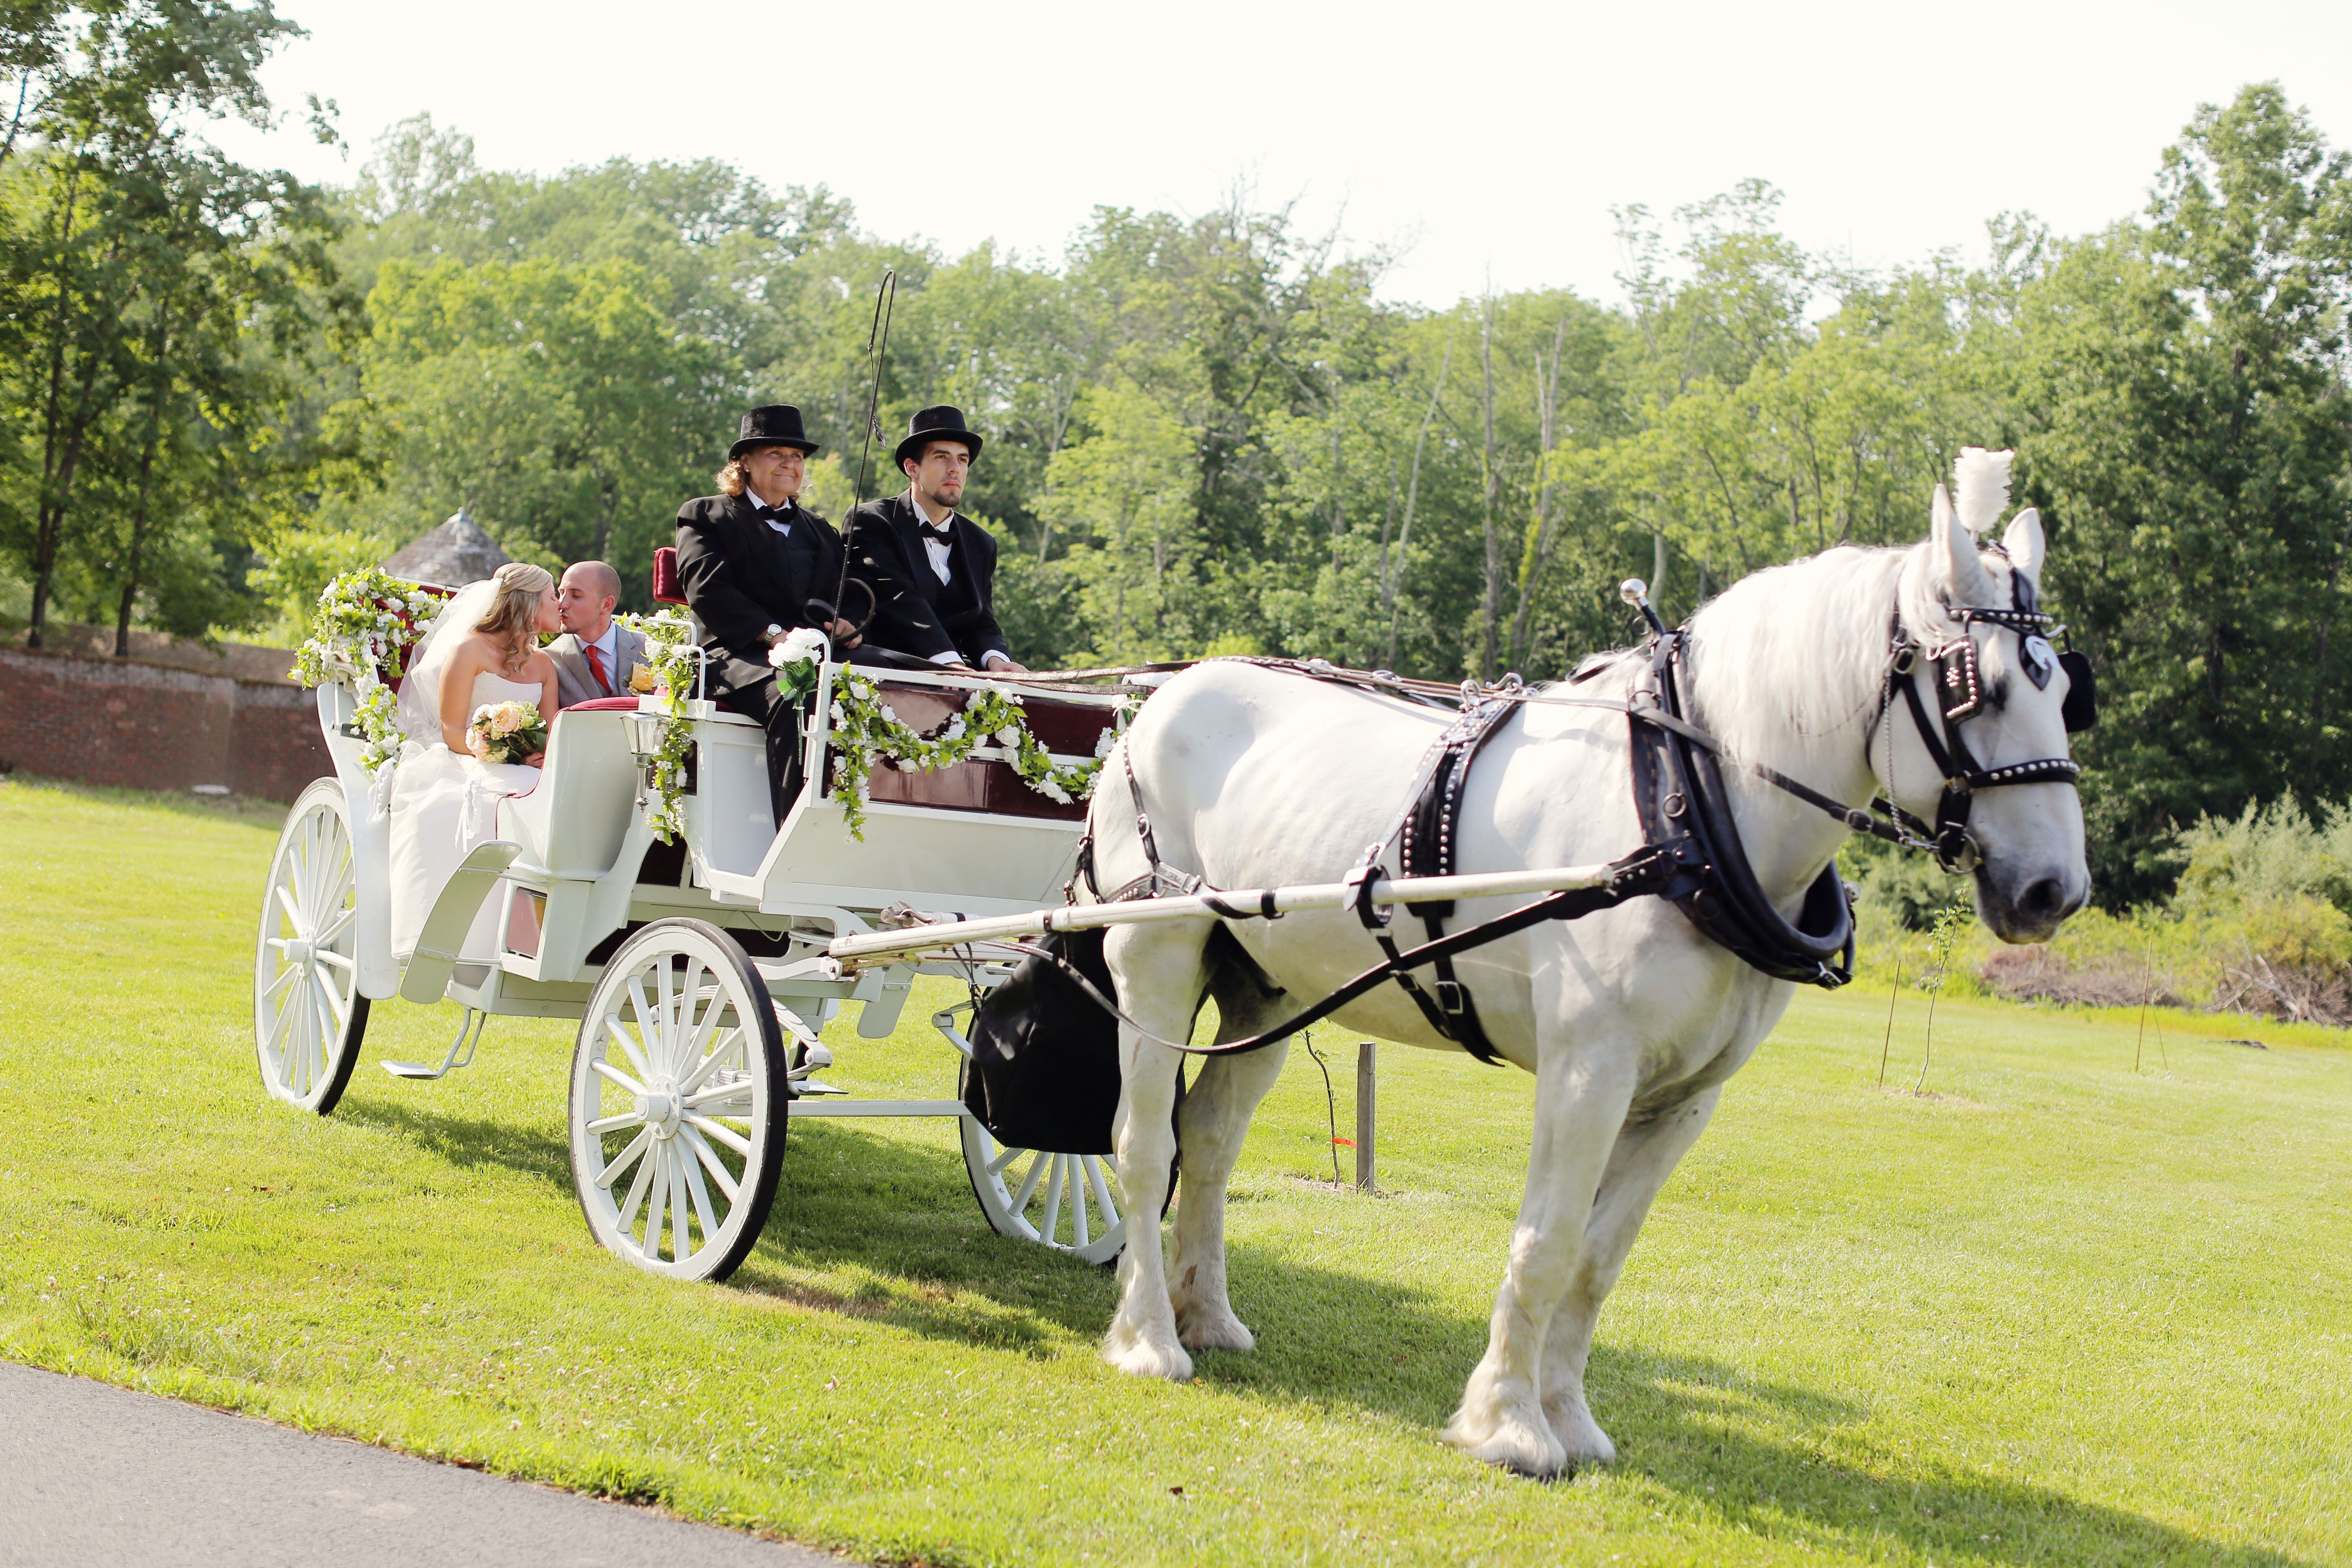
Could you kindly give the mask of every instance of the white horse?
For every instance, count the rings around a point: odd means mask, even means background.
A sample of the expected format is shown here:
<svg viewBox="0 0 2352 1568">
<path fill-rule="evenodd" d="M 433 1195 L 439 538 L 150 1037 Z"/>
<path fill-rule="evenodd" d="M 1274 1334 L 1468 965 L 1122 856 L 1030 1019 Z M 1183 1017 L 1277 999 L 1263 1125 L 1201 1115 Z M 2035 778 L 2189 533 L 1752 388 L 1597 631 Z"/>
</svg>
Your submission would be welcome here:
<svg viewBox="0 0 2352 1568">
<path fill-rule="evenodd" d="M 1571 922 L 1546 922 L 1471 952 L 1456 963 L 1494 1046 L 1537 1079 L 1529 1172 L 1486 1350 L 1445 1436 L 1477 1458 L 1538 1478 L 1615 1456 L 1587 1406 L 1583 1379 L 1598 1312 L 1661 1185 L 1707 1123 L 1725 1083 L 1776 1025 L 1793 992 L 1706 939 L 1672 903 L 1648 896 Z M 2038 586 L 2045 543 L 2036 514 L 2020 513 L 1998 550 L 1981 552 L 1938 486 L 1928 539 L 1906 551 L 1845 548 L 1750 576 L 1701 609 L 1690 622 L 1686 714 L 1741 762 L 1764 764 L 1855 806 L 1882 791 L 1912 814 L 1932 818 L 1943 782 L 1887 672 L 1895 618 L 1930 651 L 1973 637 L 1990 700 L 1961 727 L 1982 767 L 2066 756 L 2063 670 L 2032 682 L 2019 630 L 1954 617 L 1951 606 L 2011 607 L 2014 572 Z M 1254 1347 L 1228 1301 L 1223 1228 L 1227 1181 L 1249 1118 L 1284 1064 L 1284 1047 L 1204 1059 L 1171 1131 L 1178 1054 L 1204 989 L 1218 1002 L 1222 1041 L 1276 1026 L 1380 960 L 1356 916 L 1342 911 L 1223 922 L 1280 995 L 1211 941 L 1212 921 L 1114 928 L 1105 949 L 1124 1011 L 1118 1173 L 1129 1215 L 1160 1210 L 1180 1133 L 1185 1188 L 1168 1262 L 1155 1229 L 1130 1241 L 1120 1264 L 1121 1301 L 1103 1345 L 1108 1361 L 1132 1373 L 1189 1378 L 1192 1350 Z M 1127 737 L 1137 790 L 1114 755 L 1090 816 L 1103 889 L 1147 874 L 1135 814 L 1147 808 L 1162 862 L 1228 889 L 1335 880 L 1394 826 L 1418 763 L 1447 716 L 1349 688 L 1229 660 L 1188 669 L 1155 694 Z M 1624 714 L 1537 702 L 1524 704 L 1478 756 L 1462 813 L 1456 868 L 1465 872 L 1600 864 L 1640 847 Z M 1986 791 L 1973 801 L 1977 909 L 1991 931 L 2011 942 L 2045 941 L 2088 895 L 2080 804 L 2071 784 L 2048 781 Z M 1789 917 L 1847 836 L 1845 826 L 1740 769 L 1725 768 L 1735 817 L 1762 889 Z M 1455 1049 L 1390 982 L 1335 1015 L 1346 1029 L 1432 1048 Z M 1990 526 L 2006 504 L 2006 455 L 1970 454 L 1959 474 L 1969 524 Z M 1647 679 L 1649 660 L 1635 654 L 1577 686 L 1541 692 L 1623 700 Z M 1449 931 L 1507 911 L 1521 900 L 1463 902 Z M 1932 686 L 1922 687 L 1931 723 L 1943 724 Z M 1924 659 L 1906 679 L 1931 682 L 1935 667 Z"/>
</svg>

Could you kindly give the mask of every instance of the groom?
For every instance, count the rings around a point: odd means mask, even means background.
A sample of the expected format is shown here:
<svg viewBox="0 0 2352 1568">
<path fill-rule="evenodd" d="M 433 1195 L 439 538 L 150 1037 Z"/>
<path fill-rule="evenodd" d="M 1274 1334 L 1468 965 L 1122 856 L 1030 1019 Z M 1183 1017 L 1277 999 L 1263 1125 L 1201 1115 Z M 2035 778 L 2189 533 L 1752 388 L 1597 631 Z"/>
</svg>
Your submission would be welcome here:
<svg viewBox="0 0 2352 1568">
<path fill-rule="evenodd" d="M 558 589 L 558 608 L 564 631 L 546 648 L 557 668 L 559 700 L 565 709 L 597 699 L 631 694 L 631 676 L 646 660 L 644 637 L 614 621 L 614 613 L 622 586 L 616 571 L 603 561 L 576 562 L 564 572 Z"/>
</svg>

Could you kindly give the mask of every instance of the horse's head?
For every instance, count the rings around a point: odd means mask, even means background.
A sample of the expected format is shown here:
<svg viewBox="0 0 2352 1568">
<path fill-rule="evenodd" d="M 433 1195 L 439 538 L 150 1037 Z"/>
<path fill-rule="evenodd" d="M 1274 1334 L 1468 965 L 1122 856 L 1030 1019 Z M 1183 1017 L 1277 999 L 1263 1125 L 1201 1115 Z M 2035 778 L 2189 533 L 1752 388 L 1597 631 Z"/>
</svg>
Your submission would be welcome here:
<svg viewBox="0 0 2352 1568">
<path fill-rule="evenodd" d="M 2037 512 L 2028 508 L 2010 523 L 1999 545 L 1980 549 L 1971 529 L 1990 529 L 2006 502 L 2008 455 L 1969 448 L 1958 465 L 1960 508 L 1937 486 L 1928 540 L 1906 563 L 1901 599 L 1903 629 L 1915 647 L 1906 665 L 1898 658 L 1883 744 L 1896 803 L 1938 828 L 1939 855 L 1948 868 L 1974 870 L 1979 914 L 1992 931 L 2011 943 L 2046 941 L 2088 898 L 2084 819 L 2068 758 L 2068 731 L 2090 721 L 2087 662 L 2053 650 L 2038 599 L 2047 547 Z"/>
</svg>

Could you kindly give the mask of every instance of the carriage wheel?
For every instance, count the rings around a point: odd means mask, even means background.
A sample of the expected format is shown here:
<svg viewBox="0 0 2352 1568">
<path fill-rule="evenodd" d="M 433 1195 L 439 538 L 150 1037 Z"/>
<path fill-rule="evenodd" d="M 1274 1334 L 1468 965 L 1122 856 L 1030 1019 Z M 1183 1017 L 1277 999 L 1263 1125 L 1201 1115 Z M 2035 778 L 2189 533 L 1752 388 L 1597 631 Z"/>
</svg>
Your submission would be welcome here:
<svg viewBox="0 0 2352 1568">
<path fill-rule="evenodd" d="M 773 1199 L 787 1129 L 786 1076 L 780 1027 L 764 983 L 735 941 L 708 921 L 668 918 L 642 927 L 613 957 L 591 994 L 575 1049 L 570 1092 L 571 1145 L 575 1188 L 591 1232 L 602 1245 L 635 1265 L 672 1278 L 721 1280 L 733 1271 L 755 1245 Z"/>
<path fill-rule="evenodd" d="M 254 1002 L 258 1063 L 263 1082 L 273 1097 L 321 1116 L 332 1111 L 350 1080 L 368 1019 L 370 1001 L 356 989 L 356 890 L 352 845 L 342 787 L 335 778 L 315 780 L 296 801 L 283 827 L 266 882 L 257 944 Z"/>
<path fill-rule="evenodd" d="M 962 1150 L 972 1191 L 989 1222 L 999 1234 L 1066 1251 L 1087 1263 L 1106 1265 L 1115 1261 L 1126 1242 L 1127 1225 L 1118 1194 L 1115 1168 L 1108 1156 L 1052 1152 L 1003 1147 L 971 1116 L 961 1120 Z"/>
</svg>

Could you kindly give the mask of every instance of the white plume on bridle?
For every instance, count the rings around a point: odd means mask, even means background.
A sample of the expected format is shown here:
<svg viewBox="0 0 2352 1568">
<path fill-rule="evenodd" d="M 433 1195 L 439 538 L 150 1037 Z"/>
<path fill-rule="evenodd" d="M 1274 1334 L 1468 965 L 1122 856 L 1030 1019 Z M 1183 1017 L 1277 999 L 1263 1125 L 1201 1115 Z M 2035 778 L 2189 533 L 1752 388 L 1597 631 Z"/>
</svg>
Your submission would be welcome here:
<svg viewBox="0 0 2352 1568">
<path fill-rule="evenodd" d="M 1954 499 L 1958 519 L 1970 534 L 1980 539 L 1995 527 L 2007 509 L 2010 493 L 2010 471 L 2015 452 L 2009 450 L 1993 451 L 1975 447 L 1962 447 L 1954 464 Z"/>
</svg>

